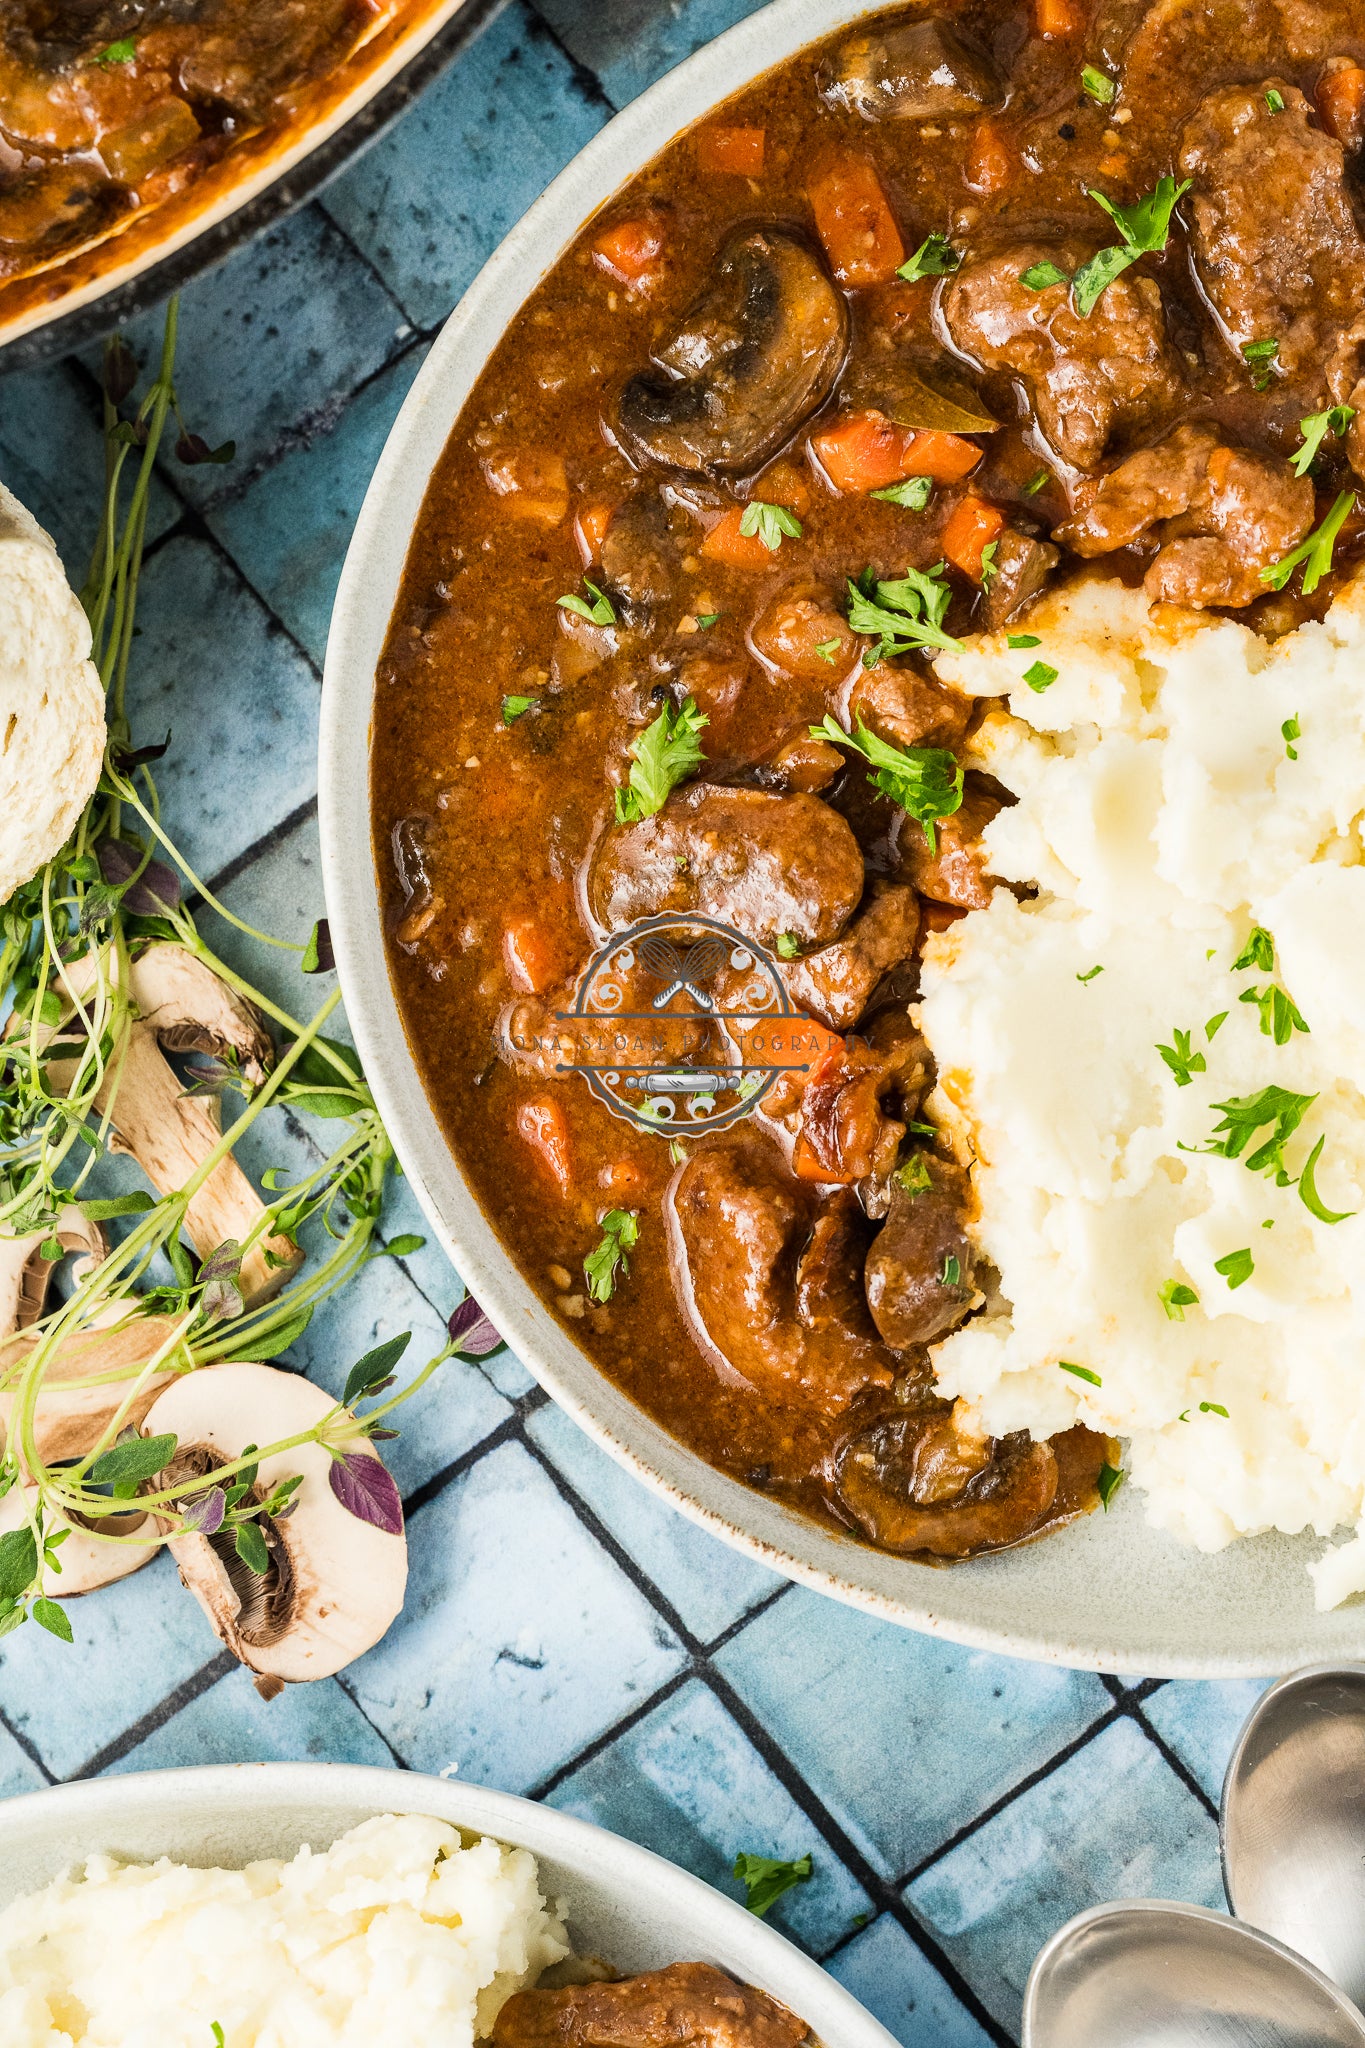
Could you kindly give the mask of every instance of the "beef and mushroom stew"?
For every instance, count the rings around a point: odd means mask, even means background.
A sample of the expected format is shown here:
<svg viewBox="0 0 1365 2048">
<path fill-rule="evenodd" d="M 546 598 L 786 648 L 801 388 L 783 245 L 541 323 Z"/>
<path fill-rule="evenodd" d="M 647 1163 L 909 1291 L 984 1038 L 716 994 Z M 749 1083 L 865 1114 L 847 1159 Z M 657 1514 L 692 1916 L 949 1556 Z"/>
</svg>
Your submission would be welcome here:
<svg viewBox="0 0 1365 2048">
<path fill-rule="evenodd" d="M 937 1393 L 932 1347 L 1000 1297 L 974 1238 L 971 1166 L 925 1116 L 933 1064 L 912 1017 L 923 942 L 992 899 L 982 835 L 1010 794 L 960 761 L 984 708 L 936 677 L 930 656 L 984 631 L 1028 648 L 1028 608 L 1065 578 L 1106 576 L 1161 601 L 1234 616 L 1269 640 L 1322 613 L 1361 548 L 1350 477 L 1365 472 L 1365 251 L 1355 185 L 1365 127 L 1365 14 L 1353 0 L 951 0 L 872 16 L 787 62 L 670 146 L 586 228 L 529 299 L 489 361 L 434 472 L 379 672 L 374 731 L 374 828 L 394 982 L 436 1114 L 511 1257 L 607 1375 L 714 1465 L 882 1548 L 927 1560 L 954 1560 L 1031 1538 L 1107 1498 L 1116 1446 L 1079 1423 L 1048 1441 L 983 1434 L 968 1404 Z M 719 923 L 771 956 L 814 1050 L 740 1122 L 708 1132 L 625 1120 L 587 1086 L 575 989 L 611 934 L 664 915 Z M 722 968 L 714 1022 L 657 999 L 659 1058 L 686 1068 L 737 1031 Z M 648 1009 L 656 983 L 625 991 L 624 1014 Z M 1284 566 L 1313 558 L 1297 589 Z"/>
</svg>

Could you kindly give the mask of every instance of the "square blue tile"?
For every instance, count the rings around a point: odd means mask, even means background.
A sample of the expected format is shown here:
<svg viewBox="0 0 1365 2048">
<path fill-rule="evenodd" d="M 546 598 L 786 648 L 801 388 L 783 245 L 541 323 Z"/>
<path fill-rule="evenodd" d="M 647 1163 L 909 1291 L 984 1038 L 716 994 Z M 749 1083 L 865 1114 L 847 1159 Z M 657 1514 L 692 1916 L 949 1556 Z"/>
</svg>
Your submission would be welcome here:
<svg viewBox="0 0 1365 2048">
<path fill-rule="evenodd" d="M 145 1740 L 111 1766 L 110 1775 L 166 1768 L 260 1761 L 319 1761 L 393 1766 L 392 1754 L 335 1679 L 289 1686 L 271 1702 L 261 1700 L 247 1671 L 236 1668 L 151 1732 Z"/>
<path fill-rule="evenodd" d="M 707 1687 L 692 1681 L 565 1780 L 550 1794 L 550 1803 L 647 1846 L 742 1902 L 745 1888 L 732 1876 L 736 1856 L 742 1852 L 791 1860 L 812 1853 L 813 1875 L 780 1898 L 767 1916 L 773 1925 L 818 1955 L 847 1934 L 857 1915 L 871 1911 L 871 1902 Z"/>
<path fill-rule="evenodd" d="M 803 1589 L 783 1599 L 743 1629 L 719 1654 L 718 1665 L 874 1865 L 888 1878 L 907 1872 L 1077 1736 L 1112 1704 L 1098 1677 L 979 1653 L 870 1619 Z"/>
<path fill-rule="evenodd" d="M 418 326 L 426 329 L 444 319 L 481 266 L 551 179 L 599 130 L 610 113 L 525 5 L 513 0 L 381 142 L 329 187 L 324 202 Z"/>
<path fill-rule="evenodd" d="M 993 2015 L 1005 2026 L 1016 2027 L 1028 1972 L 1039 1949 L 1075 1911 L 1102 1901 L 1133 1897 L 1169 1898 L 1217 1908 L 1222 1905 L 1216 1825 L 1134 1721 L 1120 1719 L 927 1870 L 906 1891 L 907 1902 Z"/>
<path fill-rule="evenodd" d="M 851 1992 L 907 2048 L 988 2048 L 990 2037 L 895 1917 L 885 1913 L 825 1964 L 830 1973 Z"/>
<path fill-rule="evenodd" d="M 1246 1680 L 1220 1683 L 1168 1682 L 1144 1703 L 1142 1710 L 1147 1719 L 1197 1780 L 1207 1797 L 1217 1805 L 1221 1798 L 1223 1780 L 1234 1743 L 1247 1716 L 1271 1680 Z"/>
<path fill-rule="evenodd" d="M 622 108 L 653 82 L 719 34 L 758 9 L 764 0 L 672 0 L 664 7 L 651 0 L 608 0 L 604 6 L 587 8 L 578 0 L 535 0 L 538 8 L 578 61 L 595 74 L 613 106 Z"/>
<path fill-rule="evenodd" d="M 508 1444 L 494 1450 L 412 1517 L 409 1526 L 410 1581 L 403 1624 L 347 1673 L 347 1684 L 369 1718 L 410 1766 L 435 1772 L 456 1763 L 466 1779 L 525 1792 L 569 1762 L 585 1745 L 637 1707 L 681 1668 L 685 1657 L 672 1634 L 565 1504 L 545 1474 L 523 1448 Z"/>
<path fill-rule="evenodd" d="M 692 1523 L 650 1492 L 637 1478 L 599 1448 L 560 1409 L 549 1405 L 534 1416 L 528 1431 L 698 1638 L 711 1640 L 784 1582 L 778 1577 Z"/>
</svg>

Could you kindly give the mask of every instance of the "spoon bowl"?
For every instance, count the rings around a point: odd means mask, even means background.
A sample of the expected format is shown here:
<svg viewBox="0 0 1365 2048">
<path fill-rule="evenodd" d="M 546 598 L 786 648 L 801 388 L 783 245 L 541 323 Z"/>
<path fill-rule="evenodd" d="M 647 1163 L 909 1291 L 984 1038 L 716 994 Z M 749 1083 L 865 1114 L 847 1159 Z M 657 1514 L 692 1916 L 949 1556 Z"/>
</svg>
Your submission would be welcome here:
<svg viewBox="0 0 1365 2048">
<path fill-rule="evenodd" d="M 1359 2005 L 1365 2002 L 1365 1667 L 1314 1667 L 1293 1674 L 1266 1691 L 1246 1722 L 1228 1766 L 1222 1802 L 1221 1833 L 1225 1889 L 1237 1918 L 1276 1937 L 1322 1970 Z"/>
<path fill-rule="evenodd" d="M 1022 2048 L 1202 2048 L 1365 2048 L 1365 2019 L 1326 1977 L 1270 1936 L 1200 1907 L 1143 1899 L 1101 1906 L 1077 1915 L 1052 1938 L 1035 1961 L 1024 1997 Z"/>
</svg>

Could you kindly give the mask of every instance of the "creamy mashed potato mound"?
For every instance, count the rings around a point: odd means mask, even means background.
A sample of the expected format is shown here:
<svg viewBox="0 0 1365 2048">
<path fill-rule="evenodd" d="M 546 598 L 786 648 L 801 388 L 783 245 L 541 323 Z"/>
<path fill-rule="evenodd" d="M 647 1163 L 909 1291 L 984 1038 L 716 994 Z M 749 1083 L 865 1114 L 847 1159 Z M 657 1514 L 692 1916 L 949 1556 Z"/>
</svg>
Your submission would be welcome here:
<svg viewBox="0 0 1365 2048">
<path fill-rule="evenodd" d="M 970 759 L 1017 794 L 985 834 L 993 873 L 1039 889 L 1022 903 L 1007 890 L 927 944 L 919 1019 L 940 1068 L 932 1109 L 974 1161 L 981 1247 L 1000 1274 L 1002 1299 L 935 1348 L 942 1391 L 967 1400 L 988 1431 L 1051 1434 L 1078 1420 L 1122 1438 L 1151 1523 L 1209 1551 L 1256 1530 L 1352 1535 L 1310 1567 L 1320 1608 L 1365 1589 L 1365 576 L 1343 589 L 1324 620 L 1269 643 L 1241 624 L 1156 605 L 1112 580 L 1090 579 L 1043 598 L 1016 629 L 1040 644 L 1013 650 L 1002 632 L 938 659 L 938 674 L 971 694 L 1010 701 L 987 714 Z M 1332 1223 L 1245 1160 L 1272 1131 L 1263 1125 L 1238 1158 L 1207 1151 L 1224 1104 L 1274 1086 L 1314 1098 L 1283 1151 L 1296 1182 L 1320 1137 L 1315 1190 Z M 1244 993 L 1285 991 L 1307 1026 L 1280 1045 Z M 1235 967 L 1257 925 L 1273 937 L 1274 969 Z M 1181 1050 L 1188 1032 L 1188 1080 L 1182 1086 L 1156 1048 Z M 1173 1283 L 1198 1295 L 1177 1320 L 1162 1302 Z M 1058 671 L 1041 693 L 1022 680 L 1038 660 Z"/>
<path fill-rule="evenodd" d="M 562 1918 L 541 1898 L 534 1857 L 483 1838 L 465 1847 L 456 1828 L 432 1818 L 384 1816 L 363 1822 L 322 1854 L 303 1848 L 291 1862 L 261 1861 L 241 1871 L 193 1868 L 167 1861 L 138 1866 L 102 1856 L 0 1912 L 0 2040 L 6 2048 L 213 2048 L 215 2022 L 227 2048 L 462 2048 L 487 2035 L 504 2000 L 569 1954 Z"/>
</svg>

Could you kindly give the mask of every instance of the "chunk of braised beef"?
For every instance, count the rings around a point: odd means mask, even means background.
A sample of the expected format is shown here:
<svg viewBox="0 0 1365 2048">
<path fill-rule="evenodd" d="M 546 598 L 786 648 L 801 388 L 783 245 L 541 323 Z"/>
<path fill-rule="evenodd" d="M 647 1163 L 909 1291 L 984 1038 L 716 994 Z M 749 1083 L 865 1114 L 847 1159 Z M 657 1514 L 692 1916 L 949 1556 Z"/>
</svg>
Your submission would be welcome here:
<svg viewBox="0 0 1365 2048">
<path fill-rule="evenodd" d="M 986 51 L 956 24 L 935 16 L 856 36 L 842 45 L 822 70 L 818 87 L 826 103 L 872 122 L 913 118 L 937 118 L 986 112 L 1002 106 L 1006 90 Z"/>
<path fill-rule="evenodd" d="M 805 2022 L 767 1994 L 741 1984 L 711 1964 L 686 1962 L 614 1982 L 598 1982 L 516 1993 L 501 2007 L 492 2032 L 493 2048 L 797 2048 L 809 2035 Z"/>
<path fill-rule="evenodd" d="M 655 367 L 628 380 L 608 414 L 608 429 L 632 460 L 690 474 L 729 477 L 751 474 L 781 448 L 831 393 L 848 349 L 848 306 L 812 246 L 793 230 L 775 227 L 737 228 L 721 244 L 711 284 L 684 316 L 677 331 L 653 354 Z"/>
<path fill-rule="evenodd" d="M 840 935 L 863 894 L 864 867 L 857 843 L 846 821 L 816 797 L 696 783 L 672 794 L 661 811 L 632 825 L 608 827 L 599 840 L 591 862 L 588 893 L 594 916 L 604 930 L 618 929 L 650 915 L 695 911 L 733 926 L 769 948 L 787 934 L 803 947 L 822 944 Z"/>
<path fill-rule="evenodd" d="M 630 497 L 611 515 L 600 550 L 604 584 L 632 610 L 646 612 L 667 602 L 676 589 L 679 572 L 679 550 L 671 531 L 667 507 L 655 491 L 640 491 Z"/>
<path fill-rule="evenodd" d="M 931 679 L 910 663 L 880 661 L 871 669 L 861 668 L 850 693 L 849 712 L 854 721 L 860 718 L 877 735 L 903 748 L 930 747 L 958 748 L 974 710 L 973 700 Z"/>
<path fill-rule="evenodd" d="M 764 1399 L 826 1417 L 839 1416 L 860 1393 L 892 1383 L 893 1365 L 871 1328 L 836 1320 L 811 1328 L 800 1319 L 797 1300 L 798 1268 L 826 1206 L 812 1187 L 790 1176 L 772 1144 L 749 1138 L 694 1153 L 673 1184 L 672 1207 L 687 1280 L 686 1299 L 705 1344 Z"/>
<path fill-rule="evenodd" d="M 1233 351 L 1274 341 L 1271 376 L 1283 375 L 1303 388 L 1305 402 L 1350 401 L 1360 378 L 1365 340 L 1365 248 L 1348 190 L 1343 146 L 1314 123 L 1312 107 L 1301 92 L 1283 80 L 1267 79 L 1254 85 L 1225 86 L 1205 97 L 1186 124 L 1180 146 L 1180 171 L 1191 180 L 1192 254 L 1199 282 Z M 1282 105 L 1273 111 L 1266 98 L 1273 89 Z"/>
<path fill-rule="evenodd" d="M 842 1326 L 872 1333 L 861 1279 L 870 1228 L 855 1196 L 847 1189 L 830 1198 L 816 1218 L 809 1237 L 798 1258 L 795 1273 L 795 1307 L 798 1320 L 812 1332 Z"/>
<path fill-rule="evenodd" d="M 1004 804 L 981 779 L 968 774 L 959 811 L 935 821 L 933 848 L 918 822 L 907 820 L 899 833 L 898 846 L 902 876 L 913 884 L 921 896 L 968 911 L 988 907 L 995 885 L 988 868 L 982 834 Z"/>
<path fill-rule="evenodd" d="M 1160 549 L 1147 571 L 1143 585 L 1152 597 L 1195 607 L 1243 606 L 1266 594 L 1260 572 L 1294 548 L 1313 524 L 1315 499 L 1311 479 L 1297 477 L 1286 460 L 1224 446 L 1216 429 L 1206 425 L 1184 425 L 1155 446 L 1128 458 L 1101 480 L 1085 507 L 1056 530 L 1056 537 L 1081 556 L 1096 556 L 1131 545 L 1151 533 Z"/>
<path fill-rule="evenodd" d="M 1111 282 L 1086 318 L 1077 314 L 1066 283 L 1035 291 L 1022 280 L 1035 265 L 1050 263 L 1070 276 L 1096 251 L 1080 241 L 1035 239 L 971 256 L 947 285 L 941 305 L 949 334 L 958 350 L 985 371 L 1008 373 L 1026 388 L 1040 430 L 1062 460 L 1081 470 L 1096 469 L 1110 445 L 1142 434 L 1178 404 L 1183 394 L 1178 361 L 1169 341 L 1161 295 L 1154 280 L 1135 267 Z"/>
<path fill-rule="evenodd" d="M 874 1175 L 888 1175 L 894 1165 L 909 1121 L 915 1116 L 930 1074 L 927 1047 L 903 1010 L 886 1012 L 874 1020 L 867 1036 L 847 1037 L 817 1059 L 800 1093 L 792 1123 L 795 1133 L 793 1164 L 800 1177 L 828 1184 L 852 1185 Z"/>
<path fill-rule="evenodd" d="M 972 1204 L 969 1176 L 953 1161 L 934 1151 L 916 1156 L 930 1184 L 912 1192 L 902 1179 L 892 1179 L 888 1217 L 869 1251 L 865 1270 L 866 1292 L 873 1319 L 886 1344 L 898 1350 L 936 1342 L 965 1321 L 978 1294 L 974 1283 L 976 1255 L 966 1227 Z"/>
<path fill-rule="evenodd" d="M 982 631 L 997 631 L 1023 611 L 1043 589 L 1060 559 L 1060 552 L 1056 547 L 1008 527 L 998 540 L 993 572 L 987 585 L 975 624 Z"/>
<path fill-rule="evenodd" d="M 750 641 L 762 661 L 779 674 L 824 683 L 832 689 L 845 678 L 861 644 L 836 604 L 828 586 L 802 582 L 780 592 L 769 601 L 750 628 Z"/>
<path fill-rule="evenodd" d="M 874 881 L 865 900 L 846 932 L 838 939 L 783 967 L 783 977 L 794 1002 L 839 1031 L 856 1025 L 883 976 L 913 954 L 919 928 L 919 909 L 915 891 L 906 886 Z"/>
<path fill-rule="evenodd" d="M 1037 1531 L 1048 1517 L 1058 1494 L 1058 1464 L 1050 1444 L 1035 1442 L 1022 1432 L 998 1440 L 980 1437 L 956 1404 L 936 1403 L 880 1416 L 849 1439 L 836 1464 L 836 1495 L 866 1536 L 878 1546 L 902 1554 L 924 1553 L 945 1558 L 961 1558 L 1017 1542 Z"/>
</svg>

